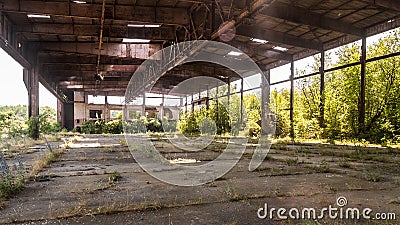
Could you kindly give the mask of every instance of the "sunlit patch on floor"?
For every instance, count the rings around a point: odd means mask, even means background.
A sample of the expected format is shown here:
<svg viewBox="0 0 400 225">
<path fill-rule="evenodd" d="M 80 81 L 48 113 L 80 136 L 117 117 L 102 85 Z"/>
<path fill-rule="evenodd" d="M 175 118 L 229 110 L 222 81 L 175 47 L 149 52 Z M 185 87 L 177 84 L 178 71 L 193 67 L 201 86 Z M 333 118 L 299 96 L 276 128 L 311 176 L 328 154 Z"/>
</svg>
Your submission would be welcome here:
<svg viewBox="0 0 400 225">
<path fill-rule="evenodd" d="M 179 158 L 177 159 L 169 160 L 170 163 L 175 164 L 185 164 L 196 163 L 200 163 L 201 161 L 194 159 L 187 159 L 183 158 Z"/>
</svg>

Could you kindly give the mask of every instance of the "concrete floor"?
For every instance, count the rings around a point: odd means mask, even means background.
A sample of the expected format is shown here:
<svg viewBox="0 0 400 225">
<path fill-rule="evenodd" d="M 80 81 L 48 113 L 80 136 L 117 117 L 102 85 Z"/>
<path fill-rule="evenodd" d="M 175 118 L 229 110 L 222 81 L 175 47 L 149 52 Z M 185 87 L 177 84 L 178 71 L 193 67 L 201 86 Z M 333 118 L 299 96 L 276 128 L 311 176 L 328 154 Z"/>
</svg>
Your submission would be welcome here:
<svg viewBox="0 0 400 225">
<path fill-rule="evenodd" d="M 0 223 L 29 224 L 207 224 L 378 224 L 400 224 L 400 151 L 396 149 L 392 150 L 355 147 L 305 144 L 301 145 L 274 145 L 268 157 L 254 173 L 247 170 L 252 155 L 246 154 L 230 172 L 213 182 L 198 187 L 181 187 L 167 184 L 157 180 L 143 171 L 135 161 L 124 143 L 124 137 L 120 135 L 109 136 L 89 135 L 78 141 L 63 153 L 59 160 L 38 174 L 45 179 L 28 182 L 23 191 L 7 202 L 5 208 L 0 211 Z M 375 212 L 392 212 L 397 214 L 397 220 L 384 221 L 350 220 L 297 220 L 261 219 L 257 215 L 257 210 L 267 204 L 271 207 L 299 208 L 312 207 L 321 209 L 330 205 L 336 206 L 336 200 L 340 195 L 348 199 L 347 207 L 370 208 Z M 161 137 L 153 139 L 161 154 L 170 159 L 185 158 L 196 159 L 202 162 L 212 160 L 219 155 L 218 151 L 224 147 L 223 143 L 215 142 L 206 150 L 199 152 L 185 152 L 174 147 Z M 23 159 L 29 163 L 40 151 L 25 155 Z M 122 177 L 114 182 L 110 181 L 114 171 Z"/>
</svg>

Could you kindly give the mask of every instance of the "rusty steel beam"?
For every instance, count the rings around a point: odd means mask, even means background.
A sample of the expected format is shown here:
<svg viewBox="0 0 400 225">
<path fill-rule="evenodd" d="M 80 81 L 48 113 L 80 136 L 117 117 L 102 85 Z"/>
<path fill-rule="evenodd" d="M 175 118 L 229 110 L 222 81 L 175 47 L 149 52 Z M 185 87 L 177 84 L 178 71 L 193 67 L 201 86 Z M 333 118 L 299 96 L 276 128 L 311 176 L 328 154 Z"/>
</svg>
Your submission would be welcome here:
<svg viewBox="0 0 400 225">
<path fill-rule="evenodd" d="M 266 9 L 277 0 L 254 0 L 242 11 L 240 13 L 237 17 L 226 23 L 222 26 L 215 32 L 211 35 L 211 39 L 213 40 L 219 37 L 220 34 L 225 32 L 230 29 L 234 26 L 237 27 L 242 25 L 243 20 L 251 16 L 255 13 L 263 9 Z"/>
<path fill-rule="evenodd" d="M 67 64 L 73 66 L 76 64 L 97 64 L 97 56 L 93 54 L 92 55 L 84 54 L 79 54 L 57 53 L 51 53 L 39 52 L 38 57 L 41 64 Z M 126 58 L 114 57 L 106 56 L 102 56 L 101 60 L 102 64 L 115 65 L 139 65 L 144 62 L 144 59 Z"/>
<path fill-rule="evenodd" d="M 69 103 L 69 100 L 65 98 L 66 97 L 60 95 L 54 88 L 53 86 L 48 83 L 48 82 L 43 76 L 39 75 L 39 80 L 42 85 L 52 94 L 60 101 L 64 103 Z"/>
<path fill-rule="evenodd" d="M 98 25 L 61 24 L 45 23 L 34 23 L 30 24 L 26 24 L 21 26 L 15 26 L 15 33 L 28 34 L 72 36 L 71 35 L 77 36 L 94 37 L 98 38 L 99 33 L 99 29 Z M 175 28 L 170 26 L 166 26 L 157 28 L 134 28 L 126 26 L 118 25 L 105 25 L 104 28 L 103 36 L 109 38 L 133 38 L 155 40 L 175 40 L 176 38 Z"/>
<path fill-rule="evenodd" d="M 44 14 L 54 16 L 73 18 L 88 18 L 97 20 L 101 19 L 102 5 L 96 4 L 74 4 L 69 1 L 61 2 L 40 1 L 18 0 L 14 0 L 12 1 L 3 1 L 0 5 L 0 11 L 12 13 L 31 14 Z M 189 25 L 189 20 L 188 9 L 184 8 L 163 7 L 143 6 L 135 6 L 121 5 L 115 4 L 117 5 L 106 5 L 105 10 L 105 19 L 110 19 L 115 20 L 148 23 L 154 23 L 178 25 Z"/>
<path fill-rule="evenodd" d="M 335 31 L 346 34 L 362 37 L 365 35 L 365 31 L 363 29 L 342 21 L 333 19 L 306 9 L 294 6 L 287 4 L 280 3 L 278 4 L 274 4 L 271 6 L 262 10 L 260 12 L 271 17 L 277 18 L 293 22 L 298 24 L 302 24 L 307 25 L 318 28 Z"/>
<path fill-rule="evenodd" d="M 131 58 L 147 59 L 153 54 L 158 51 L 162 48 L 161 44 L 132 44 L 104 43 L 102 47 L 101 54 L 102 55 Z M 37 49 L 42 52 L 54 52 L 67 53 L 86 54 L 97 55 L 98 44 L 94 43 L 68 43 L 46 42 L 42 42 L 36 43 L 31 43 L 31 45 Z"/>
<path fill-rule="evenodd" d="M 267 40 L 272 42 L 284 44 L 292 46 L 321 51 L 323 49 L 322 44 L 313 40 L 308 40 L 300 38 L 280 32 L 275 31 L 263 29 L 264 28 L 257 26 L 243 25 L 238 28 L 237 33 L 238 35 Z"/>
<path fill-rule="evenodd" d="M 370 4 L 371 5 L 377 6 L 383 8 L 390 10 L 400 11 L 400 2 L 397 0 L 363 0 L 361 1 L 366 2 Z"/>
<path fill-rule="evenodd" d="M 0 37 L 0 48 L 1 48 L 6 52 L 16 61 L 23 67 L 25 68 L 29 68 L 31 67 L 31 63 L 26 60 L 25 57 L 12 46 L 11 46 L 9 42 L 2 37 Z"/>
<path fill-rule="evenodd" d="M 129 81 L 130 80 L 120 81 L 104 81 L 99 84 L 93 79 L 92 81 L 85 81 L 85 83 L 83 83 L 79 81 L 62 81 L 58 83 L 61 86 L 65 86 L 65 87 L 77 85 L 81 85 L 86 86 L 95 85 L 107 87 L 108 86 L 112 86 L 124 88 L 128 85 Z"/>
<path fill-rule="evenodd" d="M 291 61 L 293 60 L 293 56 L 290 54 L 285 53 L 277 51 L 272 48 L 267 49 L 265 50 L 261 49 L 258 45 L 252 47 L 247 43 L 242 42 L 238 41 L 230 41 L 229 44 L 239 49 L 247 54 L 251 56 L 252 55 L 264 56 L 264 57 L 276 59 L 280 60 Z"/>
<path fill-rule="evenodd" d="M 63 71 L 78 71 L 76 72 L 85 71 L 95 71 L 96 69 L 96 65 L 94 64 L 86 64 L 82 65 L 80 64 L 76 65 L 66 64 L 46 64 L 42 66 L 43 70 L 51 71 L 55 70 L 58 71 L 62 70 Z M 100 70 L 100 71 L 107 72 L 121 72 L 128 73 L 136 71 L 136 69 L 140 66 L 138 65 L 101 65 Z"/>
</svg>

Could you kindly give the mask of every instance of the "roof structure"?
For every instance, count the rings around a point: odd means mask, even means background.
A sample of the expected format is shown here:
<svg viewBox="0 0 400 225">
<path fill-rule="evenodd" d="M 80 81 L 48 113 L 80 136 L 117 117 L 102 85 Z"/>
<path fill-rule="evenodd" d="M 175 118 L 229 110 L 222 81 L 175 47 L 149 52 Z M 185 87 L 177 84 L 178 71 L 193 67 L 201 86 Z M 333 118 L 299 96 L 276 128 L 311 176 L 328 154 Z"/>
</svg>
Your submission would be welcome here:
<svg viewBox="0 0 400 225">
<path fill-rule="evenodd" d="M 175 43 L 190 40 L 212 40 L 225 42 L 240 49 L 248 55 L 265 71 L 272 68 L 376 34 L 395 28 L 400 26 L 400 2 L 390 0 L 214 0 L 51 0 L 0 0 L 0 45 L 26 68 L 35 68 L 39 75 L 39 81 L 61 100 L 67 101 L 73 91 L 84 91 L 88 93 L 100 93 L 123 96 L 131 76 L 141 63 L 154 53 Z M 160 93 L 167 92 L 187 78 L 197 76 L 229 77 L 234 75 L 226 69 L 215 65 L 194 63 L 174 68 L 157 82 L 154 91 Z M 95 78 L 100 72 L 103 77 L 100 83 Z"/>
</svg>

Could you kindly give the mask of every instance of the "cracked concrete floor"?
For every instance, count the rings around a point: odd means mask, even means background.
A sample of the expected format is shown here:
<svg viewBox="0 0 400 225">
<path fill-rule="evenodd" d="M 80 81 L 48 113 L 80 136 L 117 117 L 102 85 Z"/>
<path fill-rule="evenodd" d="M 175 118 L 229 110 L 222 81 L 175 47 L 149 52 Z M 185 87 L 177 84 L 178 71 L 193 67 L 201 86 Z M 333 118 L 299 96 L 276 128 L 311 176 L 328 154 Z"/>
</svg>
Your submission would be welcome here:
<svg viewBox="0 0 400 225">
<path fill-rule="evenodd" d="M 250 173 L 247 169 L 252 155 L 245 154 L 238 164 L 228 173 L 214 182 L 194 187 L 181 187 L 167 184 L 157 180 L 143 171 L 135 161 L 126 146 L 122 145 L 124 136 L 88 135 L 79 140 L 63 153 L 60 159 L 38 174 L 46 179 L 39 182 L 29 181 L 21 193 L 8 201 L 4 209 L 0 211 L 0 223 L 27 224 L 249 224 L 304 224 L 305 221 L 269 219 L 259 219 L 256 211 L 266 203 L 272 207 L 298 208 L 309 207 L 321 208 L 335 205 L 338 196 L 345 196 L 348 200 L 348 207 L 371 208 L 375 212 L 393 212 L 397 214 L 397 220 L 383 221 L 329 220 L 307 221 L 306 224 L 400 224 L 400 151 L 395 149 L 391 151 L 379 150 L 373 151 L 369 149 L 359 157 L 355 154 L 341 155 L 342 152 L 352 153 L 361 149 L 343 146 L 325 146 L 308 144 L 287 146 L 281 145 L 273 146 L 268 157 L 256 171 Z M 161 137 L 153 140 L 161 153 L 168 159 L 188 158 L 202 161 L 213 160 L 225 146 L 217 141 L 207 150 L 199 152 L 185 152 L 174 147 Z M 118 179 L 110 180 L 113 174 L 119 174 Z M 248 148 L 247 153 L 254 149 Z"/>
</svg>

